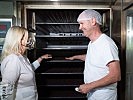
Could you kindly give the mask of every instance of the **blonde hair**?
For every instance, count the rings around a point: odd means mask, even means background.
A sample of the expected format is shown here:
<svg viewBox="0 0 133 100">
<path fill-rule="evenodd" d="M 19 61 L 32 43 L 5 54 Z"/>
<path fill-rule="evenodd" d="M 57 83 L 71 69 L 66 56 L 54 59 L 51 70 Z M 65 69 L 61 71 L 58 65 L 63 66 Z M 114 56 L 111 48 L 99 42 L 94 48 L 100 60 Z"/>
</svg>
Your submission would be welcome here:
<svg viewBox="0 0 133 100">
<path fill-rule="evenodd" d="M 20 45 L 22 38 L 23 40 L 24 35 L 27 34 L 28 34 L 27 28 L 26 30 L 25 28 L 18 26 L 14 26 L 10 28 L 9 28 L 8 32 L 7 32 L 4 44 L 1 56 L 1 61 L 6 57 L 11 54 L 14 53 L 14 54 L 18 54 L 20 52 L 21 48 L 20 46 L 22 45 Z"/>
</svg>

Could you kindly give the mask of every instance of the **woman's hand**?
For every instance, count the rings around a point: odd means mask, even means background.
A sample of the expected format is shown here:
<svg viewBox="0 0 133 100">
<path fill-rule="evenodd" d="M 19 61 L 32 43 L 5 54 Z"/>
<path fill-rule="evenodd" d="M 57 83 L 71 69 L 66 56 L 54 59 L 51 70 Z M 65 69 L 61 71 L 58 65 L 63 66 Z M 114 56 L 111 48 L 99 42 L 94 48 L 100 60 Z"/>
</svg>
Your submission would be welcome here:
<svg viewBox="0 0 133 100">
<path fill-rule="evenodd" d="M 45 54 L 43 55 L 37 59 L 39 62 L 40 64 L 43 59 L 48 59 L 52 58 L 52 55 L 48 54 Z"/>
<path fill-rule="evenodd" d="M 48 59 L 52 58 L 52 55 L 50 54 L 45 54 L 40 57 L 43 61 L 43 59 Z"/>
</svg>

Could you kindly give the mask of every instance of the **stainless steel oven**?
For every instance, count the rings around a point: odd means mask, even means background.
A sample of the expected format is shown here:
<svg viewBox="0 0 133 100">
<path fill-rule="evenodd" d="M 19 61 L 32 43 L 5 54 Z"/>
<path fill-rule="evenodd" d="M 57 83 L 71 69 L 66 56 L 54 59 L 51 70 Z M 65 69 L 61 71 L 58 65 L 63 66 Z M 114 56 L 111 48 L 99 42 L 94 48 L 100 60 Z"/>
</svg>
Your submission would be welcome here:
<svg viewBox="0 0 133 100">
<path fill-rule="evenodd" d="M 65 58 L 73 55 L 86 53 L 88 42 L 91 41 L 87 38 L 83 36 L 82 31 L 79 30 L 79 25 L 77 22 L 77 18 L 78 16 L 83 10 L 88 9 L 94 9 L 101 13 L 103 17 L 103 26 L 101 26 L 102 31 L 111 37 L 113 35 L 111 34 L 112 28 L 112 10 L 109 6 L 105 5 L 100 6 L 86 5 L 87 4 L 81 5 L 79 1 L 79 3 L 70 3 L 68 4 L 55 2 L 51 4 L 48 2 L 42 2 L 42 4 L 35 4 L 31 2 L 30 3 L 28 2 L 23 5 L 19 4 L 17 5 L 21 5 L 19 9 L 23 9 L 22 13 L 23 12 L 24 14 L 20 16 L 18 14 L 18 16 L 23 18 L 23 23 L 20 24 L 23 24 L 30 31 L 35 35 L 36 42 L 35 47 L 34 49 L 27 52 L 27 56 L 28 56 L 31 62 L 43 54 L 47 53 L 52 54 L 53 58 L 48 60 L 44 60 L 41 64 L 41 66 L 35 71 L 36 75 L 36 79 L 39 97 L 39 100 L 86 100 L 86 95 L 82 94 L 79 93 L 75 91 L 75 87 L 79 86 L 80 84 L 84 83 L 83 79 L 84 61 L 76 60 L 73 61 L 67 60 Z"/>
<path fill-rule="evenodd" d="M 78 15 L 85 9 L 58 9 L 60 8 L 52 9 L 45 8 L 41 9 L 37 9 L 34 8 L 30 9 L 26 9 L 26 23 L 28 29 L 34 29 L 36 34 L 35 36 L 36 38 L 36 44 L 35 49 L 31 52 L 30 50 L 28 53 L 30 60 L 34 60 L 43 54 L 47 53 L 52 54 L 53 58 L 49 60 L 45 61 L 43 61 L 41 65 L 36 71 L 36 79 L 38 88 L 39 96 L 39 100 L 44 99 L 55 99 L 59 100 L 60 98 L 63 99 L 68 99 L 68 98 L 72 100 L 78 99 L 79 100 L 84 100 L 86 99 L 86 95 L 81 94 L 75 91 L 75 87 L 77 87 L 81 84 L 83 83 L 83 76 L 84 62 L 79 60 L 69 61 L 71 60 L 66 60 L 65 57 L 67 57 L 80 54 L 86 54 L 87 47 L 89 40 L 89 39 L 83 36 L 82 31 L 78 30 L 79 24 L 77 23 L 77 19 Z M 109 14 L 111 13 L 111 9 L 107 8 L 103 9 L 95 9 L 105 16 L 104 17 L 104 25 L 107 25 L 102 27 L 101 27 L 106 34 L 110 35 L 110 16 L 105 14 Z M 105 21 L 106 18 L 107 21 Z M 32 19 L 34 20 L 29 20 Z"/>
</svg>

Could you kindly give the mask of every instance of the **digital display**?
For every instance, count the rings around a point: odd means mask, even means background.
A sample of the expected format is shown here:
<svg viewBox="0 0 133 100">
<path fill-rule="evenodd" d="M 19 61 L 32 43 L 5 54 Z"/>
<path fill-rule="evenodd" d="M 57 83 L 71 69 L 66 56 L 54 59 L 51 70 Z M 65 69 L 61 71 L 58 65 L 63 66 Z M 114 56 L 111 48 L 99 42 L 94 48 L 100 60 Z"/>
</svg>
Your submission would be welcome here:
<svg viewBox="0 0 133 100">
<path fill-rule="evenodd" d="M 5 25 L 0 25 L 0 30 L 7 30 L 7 26 Z"/>
<path fill-rule="evenodd" d="M 1 51 L 2 51 L 5 38 L 6 34 L 8 30 L 12 25 L 12 18 L 0 18 L 0 54 L 1 56 Z"/>
<path fill-rule="evenodd" d="M 6 34 L 8 30 L 11 26 L 11 22 L 9 21 L 0 21 L 0 34 Z"/>
</svg>

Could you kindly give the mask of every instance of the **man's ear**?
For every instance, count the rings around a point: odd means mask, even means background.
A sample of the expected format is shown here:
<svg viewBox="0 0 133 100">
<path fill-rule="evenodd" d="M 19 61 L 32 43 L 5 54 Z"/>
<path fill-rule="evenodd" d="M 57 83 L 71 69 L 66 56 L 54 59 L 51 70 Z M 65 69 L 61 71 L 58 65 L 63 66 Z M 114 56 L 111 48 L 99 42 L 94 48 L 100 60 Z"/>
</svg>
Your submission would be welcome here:
<svg viewBox="0 0 133 100">
<path fill-rule="evenodd" d="M 93 18 L 92 18 L 91 22 L 92 20 L 92 25 L 96 25 L 96 20 L 97 19 Z"/>
</svg>

